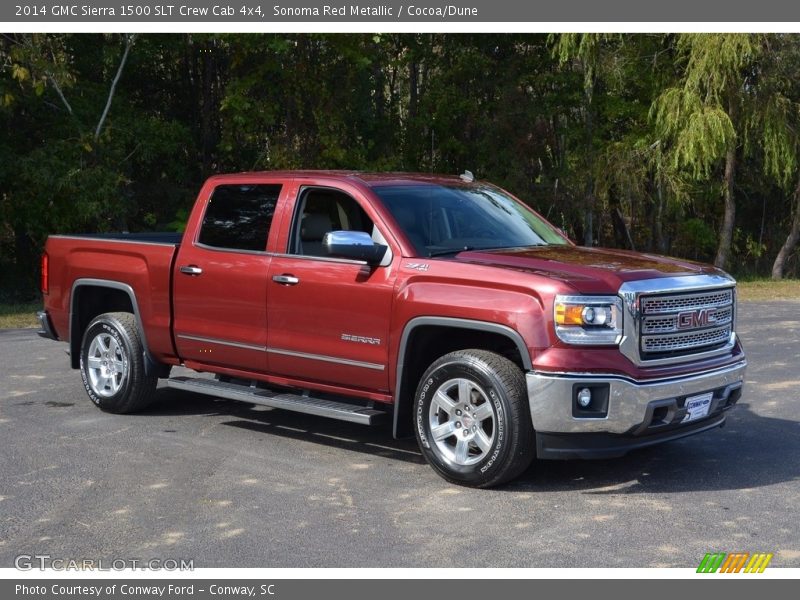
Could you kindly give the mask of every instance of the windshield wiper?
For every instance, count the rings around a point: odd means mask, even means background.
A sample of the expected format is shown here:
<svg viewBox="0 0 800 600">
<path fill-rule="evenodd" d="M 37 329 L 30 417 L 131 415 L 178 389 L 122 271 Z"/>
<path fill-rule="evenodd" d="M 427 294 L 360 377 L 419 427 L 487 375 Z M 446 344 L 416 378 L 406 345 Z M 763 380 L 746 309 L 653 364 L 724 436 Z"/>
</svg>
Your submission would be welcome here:
<svg viewBox="0 0 800 600">
<path fill-rule="evenodd" d="M 428 251 L 428 257 L 433 257 L 442 256 L 459 253 L 465 251 L 475 250 L 476 248 L 469 246 L 464 246 L 464 247 L 444 249 L 432 251 Z"/>
<path fill-rule="evenodd" d="M 465 246 L 457 248 L 452 248 L 430 251 L 428 253 L 428 257 L 446 256 L 447 255 L 455 254 L 466 251 L 498 250 L 513 248 L 543 246 L 548 245 L 545 243 L 538 244 L 530 244 L 523 246 L 499 246 L 485 247 Z"/>
</svg>

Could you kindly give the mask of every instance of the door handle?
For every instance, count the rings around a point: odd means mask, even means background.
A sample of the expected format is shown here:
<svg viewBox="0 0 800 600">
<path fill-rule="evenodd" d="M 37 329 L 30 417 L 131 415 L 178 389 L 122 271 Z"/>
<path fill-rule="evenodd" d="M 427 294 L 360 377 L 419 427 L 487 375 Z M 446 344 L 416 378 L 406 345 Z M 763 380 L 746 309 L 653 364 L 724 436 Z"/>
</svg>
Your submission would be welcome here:
<svg viewBox="0 0 800 600">
<path fill-rule="evenodd" d="M 202 268 L 198 267 L 194 265 L 189 265 L 187 266 L 180 266 L 179 268 L 180 272 L 187 275 L 196 276 L 200 275 L 203 272 Z"/>
<path fill-rule="evenodd" d="M 274 275 L 272 278 L 273 281 L 284 285 L 295 285 L 300 282 L 299 278 L 291 275 Z"/>
</svg>

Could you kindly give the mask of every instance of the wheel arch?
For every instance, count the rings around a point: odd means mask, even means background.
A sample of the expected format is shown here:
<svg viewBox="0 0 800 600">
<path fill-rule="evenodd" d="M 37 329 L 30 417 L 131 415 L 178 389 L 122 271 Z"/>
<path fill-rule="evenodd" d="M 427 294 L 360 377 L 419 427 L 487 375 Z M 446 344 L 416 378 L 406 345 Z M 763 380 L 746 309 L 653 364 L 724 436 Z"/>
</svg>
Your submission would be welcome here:
<svg viewBox="0 0 800 600">
<path fill-rule="evenodd" d="M 144 351 L 146 372 L 159 366 L 150 353 L 135 292 L 129 284 L 112 280 L 89 278 L 79 278 L 74 281 L 70 292 L 69 331 L 70 363 L 73 369 L 79 368 L 81 347 L 83 335 L 90 322 L 99 315 L 109 312 L 129 312 L 133 314 L 139 333 Z"/>
<path fill-rule="evenodd" d="M 393 434 L 395 438 L 408 436 L 411 432 L 410 420 L 412 399 L 416 386 L 414 379 L 422 375 L 425 369 L 437 358 L 453 350 L 472 348 L 495 350 L 501 350 L 503 354 L 510 353 L 510 357 L 522 370 L 532 370 L 532 363 L 530 353 L 523 338 L 517 331 L 506 325 L 491 322 L 453 317 L 419 316 L 408 321 L 403 330 L 398 349 L 393 410 Z M 420 334 L 434 335 L 445 331 L 449 333 L 457 333 L 451 343 L 445 343 L 438 347 L 429 348 L 428 353 L 412 353 L 417 343 L 424 342 L 425 336 L 419 338 Z M 475 339 L 475 344 L 462 343 L 466 338 Z"/>
</svg>

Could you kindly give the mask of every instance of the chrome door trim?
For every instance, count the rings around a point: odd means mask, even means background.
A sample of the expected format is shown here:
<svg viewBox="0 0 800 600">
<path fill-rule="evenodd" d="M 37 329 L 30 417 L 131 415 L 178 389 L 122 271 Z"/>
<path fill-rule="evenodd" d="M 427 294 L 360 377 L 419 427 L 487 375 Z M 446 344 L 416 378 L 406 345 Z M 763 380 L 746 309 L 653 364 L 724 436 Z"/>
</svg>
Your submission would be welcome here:
<svg viewBox="0 0 800 600">
<path fill-rule="evenodd" d="M 307 359 L 344 365 L 364 368 L 381 371 L 385 370 L 385 365 L 330 356 L 289 350 L 269 347 L 265 350 L 270 353 Z"/>
<path fill-rule="evenodd" d="M 250 344 L 200 336 L 185 334 L 177 334 L 176 337 L 182 339 L 210 343 L 243 349 L 265 352 L 267 351 L 267 347 Z"/>
<path fill-rule="evenodd" d="M 294 259 L 308 261 L 314 261 L 330 263 L 346 264 L 355 265 L 363 267 L 368 265 L 367 261 L 323 256 L 301 255 L 297 254 L 275 253 L 270 255 L 275 258 L 288 259 Z"/>
<path fill-rule="evenodd" d="M 376 370 L 385 370 L 385 365 L 325 355 L 316 354 L 271 347 L 249 344 L 214 338 L 184 334 L 177 334 L 178 338 L 215 344 L 243 349 L 270 353 L 338 364 Z"/>
</svg>

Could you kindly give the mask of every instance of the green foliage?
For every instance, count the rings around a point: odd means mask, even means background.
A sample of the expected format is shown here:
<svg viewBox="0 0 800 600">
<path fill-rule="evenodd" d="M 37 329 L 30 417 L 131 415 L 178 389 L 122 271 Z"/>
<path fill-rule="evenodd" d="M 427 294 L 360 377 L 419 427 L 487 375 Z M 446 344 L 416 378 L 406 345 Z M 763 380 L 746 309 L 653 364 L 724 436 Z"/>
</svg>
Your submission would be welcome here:
<svg viewBox="0 0 800 600">
<path fill-rule="evenodd" d="M 174 220 L 166 225 L 166 230 L 183 233 L 185 230 L 189 216 L 189 208 L 180 208 L 176 211 Z"/>
<path fill-rule="evenodd" d="M 710 261 L 721 226 L 726 156 L 733 152 L 737 166 L 731 189 L 738 207 L 731 265 L 762 271 L 786 238 L 800 163 L 800 36 L 780 34 L 562 34 L 275 34 L 224 34 L 136 35 L 99 136 L 94 137 L 129 38 L 120 34 L 12 34 L 0 36 L 0 268 L 0 290 L 18 289 L 25 299 L 35 290 L 37 255 L 47 234 L 57 232 L 169 229 L 182 232 L 199 185 L 212 173 L 255 169 L 316 168 L 458 172 L 468 169 L 513 191 L 573 237 L 605 245 L 621 244 Z M 788 272 L 796 272 L 796 253 L 791 255 Z"/>
<path fill-rule="evenodd" d="M 768 182 L 786 190 L 797 177 L 797 117 L 799 109 L 796 80 L 787 75 L 787 66 L 797 66 L 797 37 L 757 34 L 680 34 L 675 44 L 677 75 L 656 97 L 649 114 L 656 133 L 663 138 L 675 169 L 686 171 L 697 181 L 711 183 L 718 176 L 720 202 L 724 207 L 718 250 L 714 261 L 719 267 L 729 263 L 735 224 L 734 218 L 738 201 L 736 187 L 742 173 L 741 165 L 748 162 L 759 166 Z"/>
<path fill-rule="evenodd" d="M 614 52 L 607 52 L 608 42 L 622 41 L 622 36 L 618 34 L 598 33 L 565 33 L 557 36 L 551 35 L 549 39 L 553 46 L 553 54 L 562 66 L 574 60 L 578 61 L 584 74 L 584 86 L 588 91 L 593 87 L 600 71 L 603 75 L 615 74 L 619 76 L 620 72 L 615 68 L 619 55 Z"/>
<path fill-rule="evenodd" d="M 725 105 L 732 90 L 741 90 L 747 78 L 743 71 L 754 64 L 761 52 L 762 34 L 717 34 L 687 33 L 678 36 L 677 48 L 679 59 L 686 61 L 684 86 L 687 91 L 702 96 L 702 103 Z"/>
<path fill-rule="evenodd" d="M 674 243 L 674 247 L 678 255 L 685 256 L 697 260 L 709 261 L 712 257 L 717 241 L 717 233 L 704 219 L 693 217 L 682 221 L 679 227 Z"/>
<path fill-rule="evenodd" d="M 797 155 L 798 147 L 798 104 L 788 98 L 779 94 L 770 94 L 765 100 L 760 111 L 754 111 L 749 130 L 761 130 L 761 145 L 764 156 L 764 167 L 766 174 L 783 187 L 787 188 L 792 184 L 798 165 Z"/>
<path fill-rule="evenodd" d="M 655 120 L 657 132 L 666 139 L 672 141 L 672 160 L 674 168 L 687 169 L 695 179 L 708 179 L 712 170 L 725 155 L 728 149 L 735 145 L 737 137 L 734 125 L 730 117 L 721 106 L 704 104 L 699 94 L 691 89 L 674 87 L 666 90 L 656 99 L 650 111 L 651 117 Z"/>
<path fill-rule="evenodd" d="M 766 245 L 755 240 L 750 233 L 748 233 L 744 242 L 745 256 L 757 259 L 762 257 L 766 249 Z"/>
</svg>

